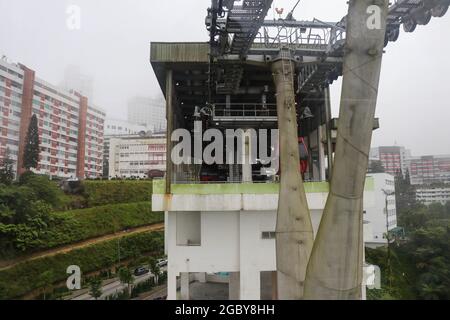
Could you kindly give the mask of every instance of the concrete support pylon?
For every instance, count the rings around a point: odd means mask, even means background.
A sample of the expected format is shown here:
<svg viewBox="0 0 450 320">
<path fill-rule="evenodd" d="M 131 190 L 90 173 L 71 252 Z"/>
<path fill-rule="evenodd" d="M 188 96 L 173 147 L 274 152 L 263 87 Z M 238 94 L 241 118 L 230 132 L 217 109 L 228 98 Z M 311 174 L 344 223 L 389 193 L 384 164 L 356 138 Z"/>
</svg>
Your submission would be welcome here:
<svg viewBox="0 0 450 320">
<path fill-rule="evenodd" d="M 294 64 L 291 60 L 289 52 L 281 51 L 281 59 L 272 63 L 272 69 L 277 95 L 277 107 L 279 127 L 280 151 L 280 167 L 281 173 L 276 232 L 277 287 L 277 295 L 279 300 L 295 300 L 302 299 L 306 269 L 313 242 L 313 230 L 304 187 L 299 168 L 298 133 L 293 77 L 294 73 Z"/>
<path fill-rule="evenodd" d="M 180 289 L 181 296 L 181 300 L 190 300 L 190 273 L 186 272 L 181 272 L 180 275 L 181 288 Z"/>
<path fill-rule="evenodd" d="M 363 265 L 363 238 L 362 234 L 363 212 L 363 194 L 372 134 L 373 122 L 375 112 L 385 35 L 388 6 L 388 0 L 350 0 L 347 21 L 347 40 L 343 71 L 343 81 L 336 153 L 330 191 L 308 266 L 305 285 L 305 299 L 361 299 L 361 288 Z"/>
</svg>

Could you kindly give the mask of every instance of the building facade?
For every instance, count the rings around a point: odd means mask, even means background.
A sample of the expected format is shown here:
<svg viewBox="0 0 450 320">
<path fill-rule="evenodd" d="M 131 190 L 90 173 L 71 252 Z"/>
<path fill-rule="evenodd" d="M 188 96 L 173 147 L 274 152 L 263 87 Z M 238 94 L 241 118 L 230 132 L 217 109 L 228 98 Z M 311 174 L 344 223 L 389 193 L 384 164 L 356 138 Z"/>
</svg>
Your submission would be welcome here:
<svg viewBox="0 0 450 320">
<path fill-rule="evenodd" d="M 410 180 L 411 184 L 417 185 L 421 185 L 423 184 L 427 185 L 435 183 L 450 183 L 450 155 L 438 155 L 436 156 L 430 156 L 414 157 L 410 162 Z"/>
<path fill-rule="evenodd" d="M 109 165 L 108 178 L 147 178 L 151 171 L 158 171 L 162 173 L 166 172 L 166 139 L 165 134 L 156 134 L 149 136 L 143 135 L 117 136 L 109 139 Z"/>
<path fill-rule="evenodd" d="M 105 124 L 105 136 L 112 136 L 131 135 L 135 135 L 140 133 L 149 131 L 146 125 L 141 125 L 127 121 L 114 119 L 106 119 Z"/>
<path fill-rule="evenodd" d="M 148 129 L 154 132 L 158 132 L 165 131 L 166 127 L 166 113 L 165 104 L 163 99 L 155 99 L 143 97 L 135 97 L 129 101 L 128 108 L 128 120 L 129 122 L 146 126 Z"/>
<path fill-rule="evenodd" d="M 14 168 L 18 174 L 24 173 L 23 162 L 24 147 L 29 124 L 33 114 L 37 115 L 40 145 L 40 154 L 38 166 L 35 171 L 36 173 L 67 178 L 93 178 L 101 176 L 102 170 L 104 121 L 105 117 L 104 111 L 90 104 L 87 98 L 75 92 L 64 91 L 37 77 L 34 71 L 21 64 L 12 64 L 5 61 L 0 61 L 0 105 L 1 109 L 0 120 L 1 129 L 0 158 L 4 157 L 5 151 L 9 149 L 11 158 L 15 163 Z"/>
<path fill-rule="evenodd" d="M 404 175 L 409 168 L 409 164 L 411 157 L 411 151 L 401 146 L 382 146 L 371 149 L 369 158 L 372 160 L 379 160 L 382 164 L 386 173 L 396 176 L 400 170 Z"/>
<path fill-rule="evenodd" d="M 450 186 L 448 187 L 431 187 L 417 188 L 416 191 L 416 200 L 426 205 L 429 205 L 433 203 L 440 203 L 444 205 L 445 204 L 450 201 Z"/>
<path fill-rule="evenodd" d="M 370 177 L 373 182 L 373 193 L 372 195 L 374 199 L 373 205 L 365 208 L 364 213 L 364 219 L 368 228 L 365 229 L 365 240 L 366 246 L 375 247 L 386 244 L 387 240 L 385 236 L 387 232 L 397 228 L 397 217 L 395 191 L 395 177 L 392 175 L 384 173 L 380 173 L 378 174 L 369 174 L 368 177 Z"/>
<path fill-rule="evenodd" d="M 183 184 L 171 184 L 171 197 L 165 197 L 165 185 L 163 180 L 154 180 L 153 211 L 165 211 L 165 244 L 168 257 L 168 299 L 190 299 L 190 281 L 206 282 L 215 274 L 227 274 L 225 282 L 229 284 L 229 298 L 247 300 L 271 299 L 272 290 L 276 287 L 273 276 L 276 270 L 276 257 L 275 234 L 279 187 L 277 183 Z M 366 179 L 364 195 L 364 240 L 367 247 L 387 244 L 383 236 L 386 231 L 385 198 L 383 190 L 394 190 L 393 177 L 387 174 L 373 174 Z M 317 232 L 328 196 L 329 186 L 327 182 L 310 182 L 305 184 L 314 232 Z M 396 228 L 395 197 L 389 197 L 388 202 L 388 215 L 389 230 Z M 181 282 L 181 291 L 177 291 L 177 282 Z"/>
</svg>

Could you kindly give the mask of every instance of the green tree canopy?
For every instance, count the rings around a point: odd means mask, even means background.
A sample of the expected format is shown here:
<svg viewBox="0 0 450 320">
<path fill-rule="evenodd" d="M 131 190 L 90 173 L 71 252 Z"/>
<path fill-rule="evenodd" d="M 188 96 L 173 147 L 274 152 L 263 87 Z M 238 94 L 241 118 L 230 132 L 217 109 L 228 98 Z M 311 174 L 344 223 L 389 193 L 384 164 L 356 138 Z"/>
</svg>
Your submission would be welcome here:
<svg viewBox="0 0 450 320">
<path fill-rule="evenodd" d="M 40 152 L 39 141 L 38 120 L 36 115 L 34 114 L 31 118 L 26 138 L 23 159 L 23 167 L 28 170 L 32 168 L 37 168 L 39 160 L 39 154 Z"/>
<path fill-rule="evenodd" d="M 7 148 L 0 168 L 0 183 L 7 185 L 11 185 L 14 179 L 15 174 L 14 171 L 14 167 L 13 169 L 14 162 L 10 157 L 10 152 L 9 148 Z"/>
<path fill-rule="evenodd" d="M 102 280 L 96 277 L 90 280 L 90 295 L 96 300 L 101 297 L 102 293 Z"/>
</svg>

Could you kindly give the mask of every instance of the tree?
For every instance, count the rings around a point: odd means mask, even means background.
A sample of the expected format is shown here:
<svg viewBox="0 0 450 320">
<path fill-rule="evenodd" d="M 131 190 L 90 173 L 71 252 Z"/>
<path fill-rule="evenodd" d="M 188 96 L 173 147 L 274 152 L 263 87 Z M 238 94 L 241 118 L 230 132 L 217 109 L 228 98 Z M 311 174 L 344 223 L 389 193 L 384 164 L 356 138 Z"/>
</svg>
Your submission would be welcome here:
<svg viewBox="0 0 450 320">
<path fill-rule="evenodd" d="M 410 180 L 409 169 L 406 172 L 404 176 L 401 170 L 397 172 L 395 177 L 396 199 L 396 205 L 397 211 L 406 210 L 416 205 L 416 199 L 415 188 L 411 185 Z"/>
<path fill-rule="evenodd" d="M 158 285 L 158 279 L 161 271 L 157 261 L 154 257 L 150 257 L 149 261 L 149 265 L 151 273 L 153 274 L 154 278 L 155 285 Z"/>
<path fill-rule="evenodd" d="M 381 161 L 379 160 L 372 160 L 374 161 L 370 161 L 369 164 L 368 173 L 384 173 L 385 171 L 385 169 Z"/>
<path fill-rule="evenodd" d="M 25 142 L 25 146 L 23 158 L 23 167 L 28 170 L 32 168 L 37 168 L 39 160 L 39 156 L 40 150 L 39 143 L 38 120 L 35 114 L 31 118 Z"/>
<path fill-rule="evenodd" d="M 0 168 L 0 183 L 2 183 L 9 186 L 13 182 L 14 178 L 13 160 L 10 157 L 10 152 L 9 148 L 7 148 L 3 159 L 2 165 Z"/>
<path fill-rule="evenodd" d="M 122 284 L 126 284 L 128 288 L 128 293 L 130 297 L 131 295 L 131 290 L 134 279 L 132 274 L 128 268 L 123 268 L 119 269 L 118 273 L 120 281 Z"/>
<path fill-rule="evenodd" d="M 90 295 L 96 299 L 94 300 L 96 300 L 101 297 L 102 293 L 102 281 L 98 278 L 93 278 L 90 282 Z"/>
<path fill-rule="evenodd" d="M 44 201 L 50 205 L 56 210 L 61 203 L 61 201 L 64 197 L 64 192 L 58 187 L 54 181 L 49 180 L 49 177 L 37 175 L 31 172 L 27 172 L 22 175 L 19 179 L 19 185 L 28 187 L 32 190 L 39 200 Z"/>
<path fill-rule="evenodd" d="M 46 300 L 46 292 L 50 289 L 52 288 L 53 283 L 54 275 L 52 271 L 48 270 L 41 274 L 38 279 L 39 287 L 41 287 L 43 294 L 43 299 Z"/>
</svg>

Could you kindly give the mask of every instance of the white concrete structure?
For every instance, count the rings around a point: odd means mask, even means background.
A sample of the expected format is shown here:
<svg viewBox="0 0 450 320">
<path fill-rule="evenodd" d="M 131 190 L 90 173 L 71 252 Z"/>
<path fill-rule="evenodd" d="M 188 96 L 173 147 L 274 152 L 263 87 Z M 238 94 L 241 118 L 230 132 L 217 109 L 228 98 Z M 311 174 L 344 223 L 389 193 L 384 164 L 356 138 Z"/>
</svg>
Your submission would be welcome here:
<svg viewBox="0 0 450 320">
<path fill-rule="evenodd" d="M 181 277 L 182 282 L 181 299 L 189 299 L 188 273 L 212 273 L 229 272 L 229 299 L 261 299 L 262 273 L 276 271 L 275 233 L 276 215 L 278 204 L 278 184 L 267 183 L 257 184 L 248 183 L 236 184 L 172 184 L 171 196 L 165 196 L 164 180 L 154 181 L 154 192 L 152 200 L 153 211 L 165 211 L 165 243 L 168 256 L 168 299 L 177 299 L 177 277 Z M 389 187 L 382 182 L 388 180 L 389 175 L 382 174 L 367 178 L 364 196 L 364 207 L 366 211 L 364 230 L 365 240 L 370 242 L 373 238 L 371 227 L 375 232 L 384 219 L 384 198 L 380 200 L 381 188 Z M 314 231 L 317 232 L 328 193 L 328 183 L 324 182 L 305 183 L 308 202 L 311 212 Z M 273 283 L 268 286 L 275 287 Z"/>
<path fill-rule="evenodd" d="M 149 171 L 154 170 L 165 172 L 166 168 L 166 139 L 164 134 L 156 134 L 151 136 L 137 136 L 139 135 L 113 137 L 109 139 L 109 171 L 108 176 L 111 178 L 117 177 L 126 178 L 134 177 L 143 178 L 147 178 Z"/>
<path fill-rule="evenodd" d="M 425 205 L 429 205 L 433 203 L 438 203 L 445 204 L 450 201 L 450 186 L 448 187 L 434 187 L 420 188 L 416 189 L 416 200 L 425 204 Z"/>
<path fill-rule="evenodd" d="M 128 108 L 128 122 L 133 123 L 144 125 L 150 130 L 155 131 L 163 131 L 167 128 L 166 121 L 166 114 L 165 103 L 164 99 L 155 99 L 144 97 L 135 97 L 129 101 Z"/>
<path fill-rule="evenodd" d="M 365 241 L 367 246 L 375 247 L 388 244 L 385 235 L 387 230 L 391 230 L 397 227 L 396 201 L 395 196 L 395 179 L 392 175 L 384 173 L 380 173 L 378 174 L 371 174 L 367 177 L 372 177 L 374 185 L 373 194 L 374 199 L 373 206 L 367 207 L 364 208 L 364 220 L 368 222 L 365 231 Z M 386 200 L 387 202 L 387 209 L 388 215 L 386 218 Z"/>
<path fill-rule="evenodd" d="M 149 131 L 147 126 L 129 122 L 129 121 L 113 119 L 106 119 L 105 124 L 105 136 L 110 136 L 131 135 Z"/>
</svg>

